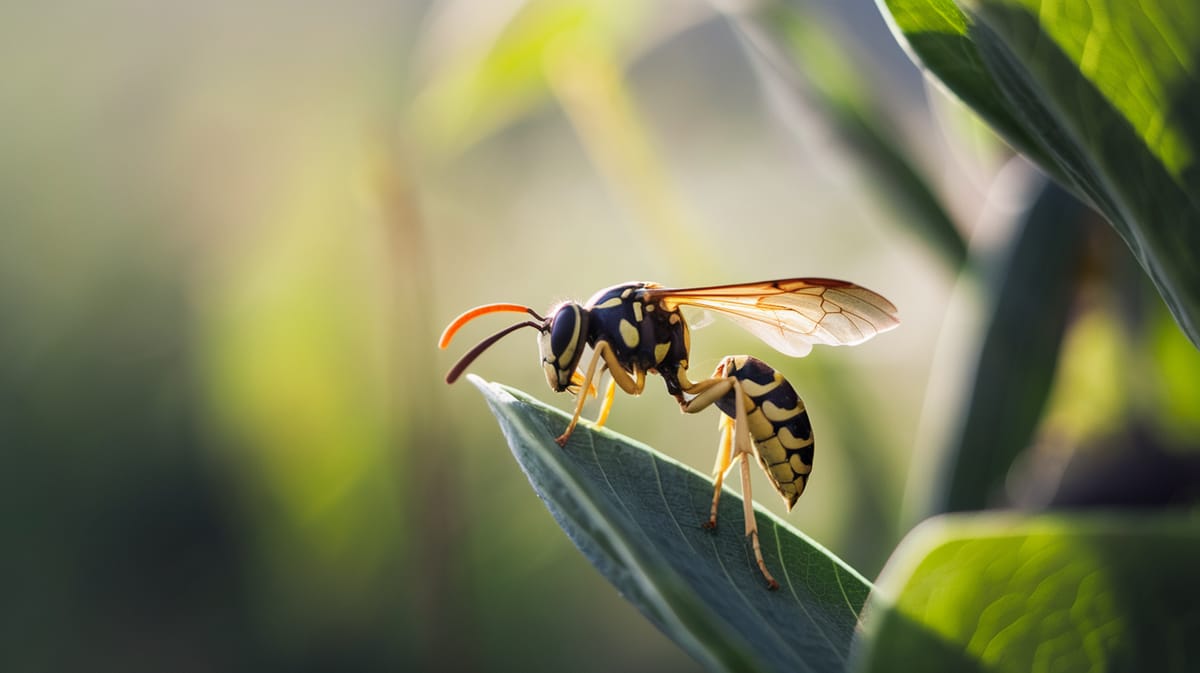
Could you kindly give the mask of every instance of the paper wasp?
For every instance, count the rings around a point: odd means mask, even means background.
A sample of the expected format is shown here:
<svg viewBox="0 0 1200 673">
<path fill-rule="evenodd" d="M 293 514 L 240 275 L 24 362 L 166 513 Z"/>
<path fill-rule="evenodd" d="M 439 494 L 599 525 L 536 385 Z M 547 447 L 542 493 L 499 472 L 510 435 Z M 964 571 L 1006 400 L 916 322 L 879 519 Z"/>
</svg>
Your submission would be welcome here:
<svg viewBox="0 0 1200 673">
<path fill-rule="evenodd" d="M 570 301 L 557 304 L 545 318 L 527 306 L 507 303 L 489 304 L 471 309 L 449 323 L 438 344 L 444 349 L 462 326 L 480 316 L 496 312 L 526 313 L 532 317 L 486 338 L 465 354 L 446 375 L 446 383 L 453 383 L 479 355 L 509 333 L 528 326 L 538 330 L 541 360 L 550 387 L 557 392 L 570 391 L 579 397 L 571 421 L 556 443 L 564 447 L 578 421 L 601 366 L 611 374 L 596 424 L 602 426 L 611 408 L 615 387 L 635 396 L 643 392 L 647 374 L 659 374 L 684 413 L 696 413 L 714 404 L 723 412 L 714 475 L 714 493 L 707 528 L 715 528 L 723 478 L 740 457 L 746 537 L 750 537 L 757 564 L 771 589 L 779 587 L 767 568 L 760 548 L 751 499 L 749 457 L 754 456 L 790 510 L 803 491 L 811 471 L 814 443 L 806 408 L 789 382 L 766 363 L 747 355 L 723 357 L 711 377 L 694 382 L 687 377 L 691 334 L 679 307 L 692 306 L 725 315 L 779 351 L 798 358 L 808 354 L 813 344 L 854 345 L 899 325 L 895 306 L 881 295 L 848 282 L 818 278 L 801 278 L 709 287 L 670 289 L 651 282 L 626 283 L 601 290 L 583 305 Z M 593 353 L 582 375 L 579 366 L 588 346 Z"/>
</svg>

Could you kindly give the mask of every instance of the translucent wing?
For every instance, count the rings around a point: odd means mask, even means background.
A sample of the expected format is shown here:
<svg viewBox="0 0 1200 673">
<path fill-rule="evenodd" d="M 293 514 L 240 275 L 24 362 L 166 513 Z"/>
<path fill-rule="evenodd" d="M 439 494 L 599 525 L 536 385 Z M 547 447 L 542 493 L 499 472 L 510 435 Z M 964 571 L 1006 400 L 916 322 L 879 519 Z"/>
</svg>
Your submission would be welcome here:
<svg viewBox="0 0 1200 673">
<path fill-rule="evenodd" d="M 810 352 L 813 344 L 855 345 L 899 325 L 897 309 L 891 302 L 875 292 L 845 281 L 817 278 L 799 278 L 744 284 L 681 289 L 648 288 L 643 291 L 647 300 L 656 300 L 671 308 L 685 305 L 699 307 L 727 316 L 769 345 L 788 355 L 802 357 Z"/>
</svg>

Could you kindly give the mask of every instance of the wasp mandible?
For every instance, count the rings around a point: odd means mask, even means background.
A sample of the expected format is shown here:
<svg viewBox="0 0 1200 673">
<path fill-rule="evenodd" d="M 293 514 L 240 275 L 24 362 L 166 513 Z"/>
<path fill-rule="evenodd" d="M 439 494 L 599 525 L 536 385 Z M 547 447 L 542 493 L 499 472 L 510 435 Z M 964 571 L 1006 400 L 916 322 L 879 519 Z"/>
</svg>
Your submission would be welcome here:
<svg viewBox="0 0 1200 673">
<path fill-rule="evenodd" d="M 721 412 L 711 515 L 703 527 L 715 529 L 723 479 L 740 458 L 745 534 L 751 540 L 756 562 L 770 589 L 779 587 L 767 568 L 760 547 L 751 499 L 749 457 L 754 456 L 790 510 L 804 490 L 812 465 L 814 444 L 811 425 L 804 405 L 790 383 L 777 370 L 749 355 L 724 356 L 710 378 L 693 382 L 687 377 L 691 336 L 680 306 L 703 308 L 728 317 L 776 349 L 795 358 L 807 355 L 813 344 L 854 345 L 899 325 L 896 307 L 881 295 L 849 282 L 819 278 L 800 278 L 729 285 L 670 289 L 651 282 L 629 282 L 599 291 L 584 304 L 568 301 L 554 306 L 545 318 L 528 306 L 508 303 L 486 304 L 465 312 L 447 326 L 438 344 L 444 350 L 461 327 L 477 317 L 496 312 L 524 312 L 533 318 L 508 327 L 478 343 L 457 362 L 445 377 L 452 384 L 480 354 L 511 332 L 528 326 L 539 331 L 539 352 L 549 386 L 556 392 L 570 391 L 579 397 L 571 421 L 556 443 L 564 447 L 575 428 L 598 374 L 608 370 L 611 376 L 596 423 L 601 426 L 609 415 L 616 386 L 634 397 L 643 392 L 648 374 L 659 374 L 684 413 L 696 413 L 714 404 Z M 587 346 L 593 353 L 584 370 L 579 367 Z"/>
</svg>

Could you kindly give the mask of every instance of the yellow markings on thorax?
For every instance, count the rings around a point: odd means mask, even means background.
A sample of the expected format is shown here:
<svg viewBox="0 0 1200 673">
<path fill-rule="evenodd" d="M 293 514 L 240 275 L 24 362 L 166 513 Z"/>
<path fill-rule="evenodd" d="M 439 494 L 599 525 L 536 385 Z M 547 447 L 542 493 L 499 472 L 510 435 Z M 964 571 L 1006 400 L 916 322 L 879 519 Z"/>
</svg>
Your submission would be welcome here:
<svg viewBox="0 0 1200 673">
<path fill-rule="evenodd" d="M 636 348 L 640 340 L 640 334 L 638 328 L 628 320 L 622 319 L 619 324 L 620 335 L 625 345 L 629 348 Z"/>
<path fill-rule="evenodd" d="M 656 344 L 654 350 L 654 354 L 656 363 L 661 363 L 669 352 L 671 344 L 667 342 Z"/>
<path fill-rule="evenodd" d="M 643 306 L 641 302 L 633 302 L 632 307 L 636 321 L 640 323 L 643 319 Z"/>
<path fill-rule="evenodd" d="M 600 304 L 593 307 L 595 309 L 605 309 L 614 308 L 622 304 L 624 301 L 623 297 L 618 296 L 612 297 Z"/>
</svg>

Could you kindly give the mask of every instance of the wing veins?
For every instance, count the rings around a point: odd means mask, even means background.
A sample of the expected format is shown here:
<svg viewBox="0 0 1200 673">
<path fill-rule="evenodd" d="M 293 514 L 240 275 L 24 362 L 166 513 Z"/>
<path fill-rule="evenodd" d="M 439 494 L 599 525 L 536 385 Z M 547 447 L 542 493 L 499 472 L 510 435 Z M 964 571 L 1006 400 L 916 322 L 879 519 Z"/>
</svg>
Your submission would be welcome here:
<svg viewBox="0 0 1200 673">
<path fill-rule="evenodd" d="M 895 305 L 877 293 L 849 282 L 816 278 L 798 278 L 745 284 L 676 289 L 654 288 L 646 290 L 647 299 L 657 300 L 668 308 L 693 306 L 725 315 L 782 352 L 799 357 L 811 350 L 811 344 L 852 345 L 860 343 L 899 325 Z M 843 315 L 842 320 L 828 321 L 831 315 Z M 829 311 L 825 306 L 837 307 Z"/>
</svg>

